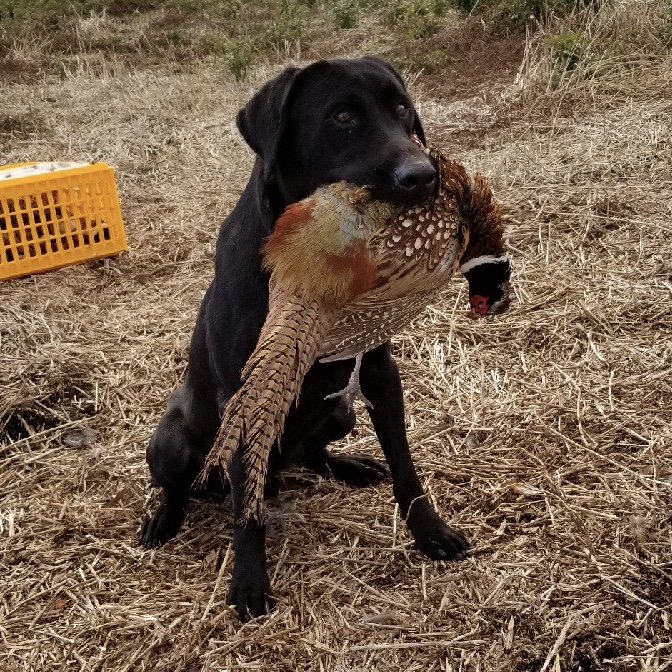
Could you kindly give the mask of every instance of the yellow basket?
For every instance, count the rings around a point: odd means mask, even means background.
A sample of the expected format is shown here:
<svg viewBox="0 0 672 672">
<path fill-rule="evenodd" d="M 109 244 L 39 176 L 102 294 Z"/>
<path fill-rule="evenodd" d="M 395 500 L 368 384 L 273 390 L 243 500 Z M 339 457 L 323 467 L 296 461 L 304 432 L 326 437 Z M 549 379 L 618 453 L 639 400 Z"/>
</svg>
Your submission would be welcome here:
<svg viewBox="0 0 672 672">
<path fill-rule="evenodd" d="M 113 255 L 128 248 L 126 241 L 114 176 L 114 169 L 104 162 L 94 164 L 68 163 L 26 163 L 0 167 L 0 280 L 58 268 L 78 262 Z"/>
</svg>

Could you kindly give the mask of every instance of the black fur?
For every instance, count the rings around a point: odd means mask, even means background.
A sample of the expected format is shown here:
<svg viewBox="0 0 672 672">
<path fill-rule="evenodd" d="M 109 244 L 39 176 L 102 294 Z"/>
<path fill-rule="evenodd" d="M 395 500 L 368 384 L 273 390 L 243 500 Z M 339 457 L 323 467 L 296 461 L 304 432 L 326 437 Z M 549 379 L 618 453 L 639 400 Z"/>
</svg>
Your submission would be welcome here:
<svg viewBox="0 0 672 672">
<path fill-rule="evenodd" d="M 321 184 L 342 180 L 371 187 L 378 198 L 409 204 L 420 201 L 433 191 L 437 177 L 434 167 L 408 136 L 414 131 L 424 141 L 424 132 L 400 76 L 388 63 L 374 57 L 320 61 L 303 69 L 289 68 L 263 86 L 237 116 L 238 129 L 257 156 L 250 179 L 237 205 L 221 227 L 217 244 L 215 277 L 202 302 L 193 335 L 185 384 L 173 393 L 146 452 L 153 478 L 163 489 L 163 502 L 143 526 L 140 537 L 143 545 L 152 548 L 174 537 L 183 521 L 192 483 L 199 473 L 218 428 L 220 412 L 240 383 L 239 372 L 254 348 L 268 309 L 268 276 L 261 270 L 259 248 L 286 205 L 306 197 Z M 388 344 L 364 355 L 360 377 L 363 395 L 374 405 L 370 415 L 391 473 L 395 496 L 419 549 L 433 559 L 463 558 L 468 545 L 462 536 L 445 525 L 427 501 L 413 465 L 406 436 L 401 381 Z M 364 456 L 335 456 L 326 449 L 329 443 L 348 435 L 355 423 L 355 413 L 343 399 L 324 399 L 346 386 L 355 360 L 315 365 L 307 374 L 298 405 L 288 415 L 280 452 L 273 450 L 269 471 L 269 482 L 287 464 L 298 463 L 358 486 L 376 483 L 389 472 L 383 464 Z M 228 600 L 244 620 L 265 613 L 273 604 L 265 557 L 265 525 L 241 520 L 243 477 L 238 454 L 231 465 L 231 485 L 234 513 L 234 546 L 236 557 Z"/>
</svg>

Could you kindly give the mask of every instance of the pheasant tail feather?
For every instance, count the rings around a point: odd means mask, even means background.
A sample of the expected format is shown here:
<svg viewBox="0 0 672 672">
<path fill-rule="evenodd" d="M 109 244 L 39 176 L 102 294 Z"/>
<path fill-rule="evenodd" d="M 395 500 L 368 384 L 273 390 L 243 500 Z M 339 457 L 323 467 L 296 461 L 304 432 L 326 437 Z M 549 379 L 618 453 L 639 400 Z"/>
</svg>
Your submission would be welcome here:
<svg viewBox="0 0 672 672">
<path fill-rule="evenodd" d="M 242 371 L 240 388 L 230 399 L 222 415 L 219 433 L 205 463 L 204 474 L 215 465 L 219 465 L 227 475 L 230 462 L 236 450 L 242 445 L 242 461 L 245 474 L 244 517 L 252 516 L 262 521 L 264 488 L 267 474 L 270 451 L 275 441 L 279 442 L 290 407 L 298 397 L 305 375 L 314 362 L 331 323 L 331 314 L 316 302 L 306 301 L 275 286 L 271 291 L 269 313 L 254 351 Z"/>
<path fill-rule="evenodd" d="M 213 445 L 206 458 L 203 468 L 196 480 L 196 486 L 204 487 L 211 470 L 218 466 L 225 481 L 229 479 L 229 465 L 237 447 L 240 443 L 245 441 L 245 418 L 242 412 L 238 415 L 235 409 L 243 406 L 241 395 L 236 394 L 229 400 Z"/>
</svg>

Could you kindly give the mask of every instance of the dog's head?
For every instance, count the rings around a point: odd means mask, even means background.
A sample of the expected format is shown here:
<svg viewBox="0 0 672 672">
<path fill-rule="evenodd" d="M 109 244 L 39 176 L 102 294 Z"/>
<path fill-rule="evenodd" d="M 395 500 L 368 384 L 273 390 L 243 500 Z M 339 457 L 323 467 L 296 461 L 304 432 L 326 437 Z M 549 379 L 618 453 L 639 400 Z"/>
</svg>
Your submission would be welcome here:
<svg viewBox="0 0 672 672">
<path fill-rule="evenodd" d="M 261 162 L 265 182 L 280 207 L 304 198 L 321 185 L 342 180 L 371 188 L 375 198 L 410 205 L 422 201 L 434 191 L 437 181 L 436 167 L 409 137 L 415 132 L 424 142 L 423 128 L 401 77 L 393 67 L 378 57 L 365 57 L 354 59 L 336 59 L 317 62 L 303 69 L 289 68 L 264 85 L 239 113 L 237 119 L 238 128 Z"/>
</svg>

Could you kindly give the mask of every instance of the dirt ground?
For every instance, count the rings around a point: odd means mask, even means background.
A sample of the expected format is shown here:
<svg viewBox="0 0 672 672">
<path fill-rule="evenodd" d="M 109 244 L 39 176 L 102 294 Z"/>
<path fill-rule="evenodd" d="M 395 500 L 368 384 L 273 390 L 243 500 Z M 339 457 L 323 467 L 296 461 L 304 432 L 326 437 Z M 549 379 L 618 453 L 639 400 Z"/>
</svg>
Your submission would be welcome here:
<svg viewBox="0 0 672 672">
<path fill-rule="evenodd" d="M 145 552 L 136 541 L 140 521 L 157 504 L 144 461 L 144 449 L 170 392 L 182 380 L 196 311 L 211 277 L 217 228 L 245 184 L 253 157 L 234 127 L 235 112 L 277 67 L 258 66 L 239 84 L 215 61 L 136 67 L 112 58 L 79 58 L 60 77 L 0 83 L 2 164 L 28 159 L 105 160 L 114 166 L 131 251 L 119 257 L 0 283 L 0 670 L 305 671 L 659 671 L 672 669 L 672 261 L 672 59 L 664 55 L 558 96 L 515 76 L 524 43 L 493 45 L 502 55 L 466 84 L 466 59 L 444 75 L 408 73 L 430 140 L 489 177 L 508 217 L 516 301 L 506 315 L 478 323 L 465 317 L 465 287 L 459 278 L 394 345 L 405 384 L 409 437 L 422 479 L 442 517 L 469 536 L 474 550 L 462 564 L 432 563 L 413 549 L 388 483 L 358 491 L 302 471 L 287 474 L 281 495 L 268 506 L 268 555 L 278 606 L 272 614 L 242 627 L 225 603 L 232 562 L 231 519 L 227 503 L 194 502 L 181 534 L 163 548 Z M 338 450 L 380 453 L 362 408 L 359 425 Z M 94 430 L 95 440 L 74 445 L 82 428 Z"/>
</svg>

